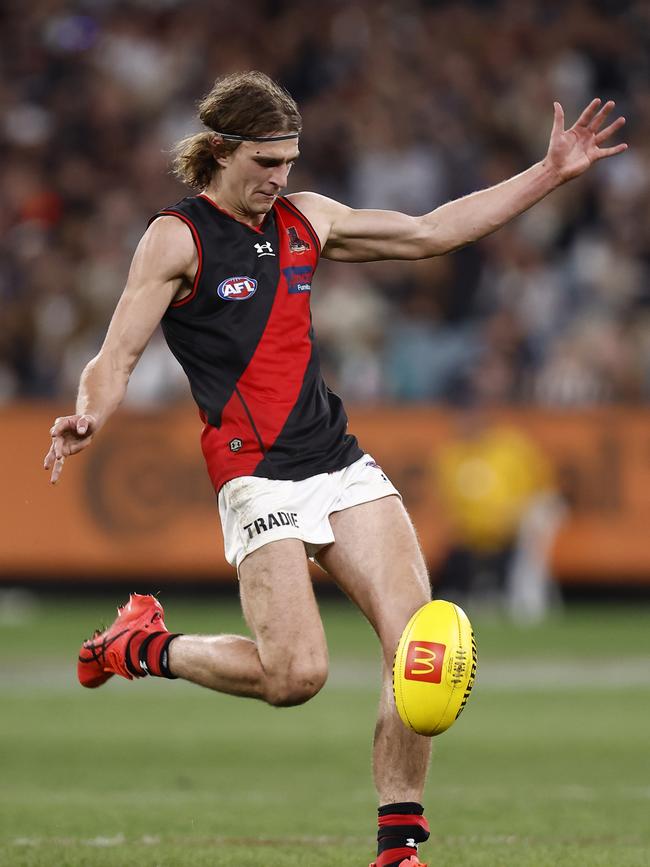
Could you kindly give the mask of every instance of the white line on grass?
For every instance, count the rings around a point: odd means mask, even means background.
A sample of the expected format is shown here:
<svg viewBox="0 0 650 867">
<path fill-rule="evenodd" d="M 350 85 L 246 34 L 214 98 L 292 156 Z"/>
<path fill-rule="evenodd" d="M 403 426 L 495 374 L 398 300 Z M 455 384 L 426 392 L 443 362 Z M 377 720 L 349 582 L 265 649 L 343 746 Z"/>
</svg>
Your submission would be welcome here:
<svg viewBox="0 0 650 867">
<path fill-rule="evenodd" d="M 61 846 L 108 847 L 129 847 L 162 845 L 167 846 L 181 846 L 186 848 L 211 847 L 252 847 L 267 848 L 291 846 L 334 847 L 359 845 L 372 846 L 376 838 L 369 836 L 347 836 L 311 835 L 278 837 L 238 837 L 216 836 L 207 837 L 191 836 L 161 838 L 147 835 L 129 840 L 122 833 L 111 837 L 101 837 L 86 839 L 63 837 L 16 838 L 13 842 L 14 846 L 35 848 Z M 530 845 L 550 842 L 557 844 L 569 843 L 574 846 L 590 846 L 605 844 L 623 843 L 627 845 L 642 845 L 645 841 L 641 836 L 635 837 L 625 836 L 620 838 L 614 835 L 600 836 L 561 838 L 554 836 L 550 840 L 542 836 L 500 835 L 496 834 L 442 835 L 435 834 L 429 842 L 443 845 L 474 846 Z"/>
<path fill-rule="evenodd" d="M 551 660 L 524 660 L 513 661 L 483 660 L 479 657 L 477 684 L 483 690 L 506 691 L 578 691 L 582 689 L 612 691 L 631 688 L 646 689 L 650 687 L 650 658 L 633 657 Z M 20 694 L 37 689 L 43 693 L 79 690 L 74 664 L 44 665 L 39 662 L 5 664 L 0 675 L 0 692 Z M 333 688 L 359 690 L 376 692 L 379 684 L 379 666 L 362 660 L 333 660 L 328 685 Z M 169 683 L 147 683 L 148 688 L 169 689 Z M 116 677 L 111 684 L 111 688 L 131 686 Z"/>
</svg>

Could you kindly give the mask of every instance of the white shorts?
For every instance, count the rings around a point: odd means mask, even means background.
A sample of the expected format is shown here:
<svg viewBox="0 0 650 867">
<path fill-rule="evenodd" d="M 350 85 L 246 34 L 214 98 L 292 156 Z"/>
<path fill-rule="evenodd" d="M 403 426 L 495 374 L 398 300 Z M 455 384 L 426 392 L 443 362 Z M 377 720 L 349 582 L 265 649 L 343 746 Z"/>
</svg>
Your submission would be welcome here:
<svg viewBox="0 0 650 867">
<path fill-rule="evenodd" d="M 356 505 L 399 493 L 371 456 L 366 454 L 347 468 L 330 473 L 322 473 L 300 481 L 273 480 L 249 476 L 238 477 L 224 484 L 219 492 L 218 501 L 227 561 L 238 568 L 248 554 L 270 542 L 288 538 L 296 538 L 303 541 L 308 556 L 313 557 L 322 547 L 336 541 L 328 517 L 333 513 Z"/>
</svg>

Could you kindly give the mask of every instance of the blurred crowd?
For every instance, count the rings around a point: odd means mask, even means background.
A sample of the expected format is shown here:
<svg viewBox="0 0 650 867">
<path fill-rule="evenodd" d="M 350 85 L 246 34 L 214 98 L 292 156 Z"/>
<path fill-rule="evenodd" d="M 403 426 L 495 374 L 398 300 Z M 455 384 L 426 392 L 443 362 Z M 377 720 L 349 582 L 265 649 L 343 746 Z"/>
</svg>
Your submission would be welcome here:
<svg viewBox="0 0 650 867">
<path fill-rule="evenodd" d="M 613 98 L 629 122 L 623 136 L 631 148 L 562 188 L 508 227 L 457 254 L 416 263 L 384 262 L 358 266 L 322 262 L 314 285 L 313 310 L 328 384 L 352 402 L 407 401 L 533 403 L 551 407 L 577 407 L 609 402 L 644 403 L 650 396 L 650 9 L 648 2 L 505 0 L 474 2 L 348 0 L 45 0 L 5 0 L 0 11 L 0 189 L 0 403 L 21 398 L 72 397 L 83 365 L 97 350 L 126 277 L 132 253 L 151 213 L 189 193 L 169 175 L 169 152 L 175 141 L 196 130 L 195 104 L 221 73 L 258 67 L 283 83 L 299 102 L 304 122 L 300 161 L 291 176 L 291 190 L 312 189 L 357 207 L 390 208 L 418 214 L 516 173 L 544 157 L 556 98 L 570 123 L 592 97 Z M 175 399 L 189 393 L 180 370 L 157 334 L 133 377 L 130 399 L 140 404 Z"/>
</svg>

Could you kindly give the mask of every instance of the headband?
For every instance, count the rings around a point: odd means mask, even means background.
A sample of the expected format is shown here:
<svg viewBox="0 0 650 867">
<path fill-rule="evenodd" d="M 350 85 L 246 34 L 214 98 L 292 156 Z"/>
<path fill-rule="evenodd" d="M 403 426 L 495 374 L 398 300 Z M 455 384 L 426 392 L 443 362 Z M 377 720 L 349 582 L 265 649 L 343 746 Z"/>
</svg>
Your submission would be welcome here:
<svg viewBox="0 0 650 867">
<path fill-rule="evenodd" d="M 216 131 L 215 130 L 215 135 L 220 136 L 223 140 L 244 142 L 245 141 L 258 142 L 265 142 L 282 141 L 299 137 L 300 132 L 295 132 L 274 136 L 253 136 L 233 134 L 228 134 Z"/>
</svg>

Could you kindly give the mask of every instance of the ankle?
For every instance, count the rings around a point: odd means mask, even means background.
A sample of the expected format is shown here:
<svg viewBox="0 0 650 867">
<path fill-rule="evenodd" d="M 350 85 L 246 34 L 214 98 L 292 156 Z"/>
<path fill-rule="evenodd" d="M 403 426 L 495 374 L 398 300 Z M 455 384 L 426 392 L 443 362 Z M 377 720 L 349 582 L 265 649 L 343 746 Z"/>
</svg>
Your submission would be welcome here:
<svg viewBox="0 0 650 867">
<path fill-rule="evenodd" d="M 377 867 L 395 867 L 411 856 L 417 856 L 418 844 L 427 840 L 430 833 L 428 822 L 423 815 L 424 809 L 419 802 L 400 802 L 383 805 L 378 810 L 378 850 Z"/>
<path fill-rule="evenodd" d="M 137 631 L 131 637 L 127 646 L 126 657 L 126 664 L 129 671 L 134 677 L 143 677 L 148 675 L 170 679 L 176 679 L 176 675 L 172 673 L 169 663 L 169 647 L 172 641 L 180 635 L 163 631 L 153 632 Z"/>
</svg>

